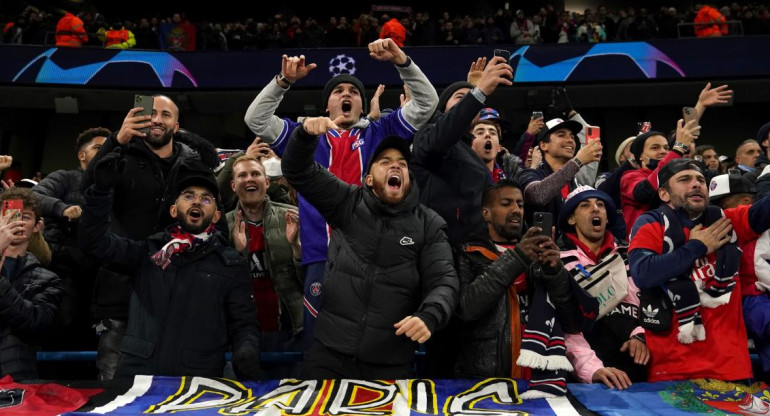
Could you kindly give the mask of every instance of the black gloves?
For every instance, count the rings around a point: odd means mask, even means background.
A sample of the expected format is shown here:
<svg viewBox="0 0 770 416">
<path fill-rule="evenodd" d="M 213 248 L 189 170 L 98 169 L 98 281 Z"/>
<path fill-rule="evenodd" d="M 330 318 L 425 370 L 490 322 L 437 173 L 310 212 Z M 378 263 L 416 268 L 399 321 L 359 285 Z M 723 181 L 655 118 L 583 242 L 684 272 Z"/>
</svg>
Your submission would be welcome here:
<svg viewBox="0 0 770 416">
<path fill-rule="evenodd" d="M 232 359 L 233 367 L 237 376 L 241 380 L 255 380 L 260 378 L 261 369 L 260 364 L 260 355 L 257 349 L 248 344 L 245 344 L 234 351 Z"/>
<path fill-rule="evenodd" d="M 122 157 L 122 149 L 118 147 L 98 160 L 94 168 L 94 185 L 98 190 L 107 192 L 113 189 L 120 179 L 125 169 L 126 162 Z"/>
</svg>

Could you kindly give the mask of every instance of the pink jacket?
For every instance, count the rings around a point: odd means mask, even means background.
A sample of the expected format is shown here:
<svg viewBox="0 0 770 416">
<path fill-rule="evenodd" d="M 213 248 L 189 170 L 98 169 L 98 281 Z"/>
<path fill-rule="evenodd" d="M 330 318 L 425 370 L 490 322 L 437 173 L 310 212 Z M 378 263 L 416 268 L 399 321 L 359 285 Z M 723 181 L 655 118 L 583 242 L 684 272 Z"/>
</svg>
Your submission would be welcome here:
<svg viewBox="0 0 770 416">
<path fill-rule="evenodd" d="M 604 367 L 603 363 L 597 356 L 582 334 L 582 333 L 575 334 L 565 334 L 566 354 L 570 362 L 574 366 L 576 378 L 585 383 L 592 383 L 592 376 L 598 370 Z M 572 250 L 568 250 L 562 251 L 560 255 L 562 259 L 570 258 L 568 263 L 565 259 L 565 269 L 572 272 L 576 265 L 580 264 L 585 267 L 593 266 L 597 263 L 579 247 Z M 626 268 L 628 275 L 628 293 L 621 302 L 638 306 L 639 302 L 638 294 L 639 290 L 632 280 L 627 263 Z M 644 330 L 641 326 L 637 326 L 631 333 L 632 336 L 640 333 L 644 334 Z M 619 251 L 615 245 L 612 251 L 604 253 L 605 258 L 615 254 Z"/>
</svg>

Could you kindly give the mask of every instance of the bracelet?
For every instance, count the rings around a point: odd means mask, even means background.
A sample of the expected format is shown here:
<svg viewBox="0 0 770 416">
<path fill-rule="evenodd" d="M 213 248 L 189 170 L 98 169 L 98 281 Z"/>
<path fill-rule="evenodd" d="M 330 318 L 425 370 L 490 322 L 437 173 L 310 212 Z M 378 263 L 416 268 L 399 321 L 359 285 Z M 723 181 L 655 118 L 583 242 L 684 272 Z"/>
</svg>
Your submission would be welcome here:
<svg viewBox="0 0 770 416">
<path fill-rule="evenodd" d="M 281 82 L 287 84 L 285 85 L 289 86 L 293 85 L 293 82 L 289 81 L 282 73 L 278 73 L 280 74 L 276 75 L 276 79 Z"/>
<path fill-rule="evenodd" d="M 635 339 L 642 342 L 646 344 L 646 338 L 644 334 L 642 333 L 639 333 L 635 334 L 630 337 L 631 339 Z"/>
</svg>

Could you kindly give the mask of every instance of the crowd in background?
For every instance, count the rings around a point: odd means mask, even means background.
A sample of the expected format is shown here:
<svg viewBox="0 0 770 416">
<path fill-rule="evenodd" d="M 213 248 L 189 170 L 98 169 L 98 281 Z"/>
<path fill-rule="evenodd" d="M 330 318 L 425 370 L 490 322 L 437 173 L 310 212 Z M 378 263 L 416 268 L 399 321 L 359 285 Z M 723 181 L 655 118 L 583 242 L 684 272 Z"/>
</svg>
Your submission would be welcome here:
<svg viewBox="0 0 770 416">
<path fill-rule="evenodd" d="M 266 19 L 250 17 L 227 21 L 213 21 L 201 16 L 187 16 L 183 13 L 176 13 L 171 16 L 144 16 L 138 19 L 126 19 L 122 16 L 106 16 L 92 8 L 74 14 L 82 18 L 84 32 L 92 34 L 83 44 L 101 47 L 110 42 L 103 34 L 110 30 L 127 30 L 135 38 L 128 47 L 145 49 L 188 50 L 248 50 L 327 47 L 361 47 L 380 37 L 383 26 L 394 17 L 403 26 L 405 46 L 504 44 L 575 43 L 614 41 L 634 41 L 695 36 L 693 24 L 700 9 L 694 6 L 684 9 L 666 6 L 653 10 L 643 7 L 614 8 L 610 6 L 600 6 L 595 10 L 588 8 L 581 12 L 559 10 L 548 4 L 538 10 L 499 9 L 493 14 L 453 14 L 439 9 L 364 13 L 354 16 L 319 17 L 278 14 Z M 47 11 L 30 6 L 16 15 L 0 16 L 3 27 L 2 43 L 14 44 L 53 44 L 53 34 L 63 13 Z M 741 35 L 770 34 L 770 9 L 766 4 L 756 3 L 742 4 L 735 2 L 714 9 L 728 22 L 722 34 Z M 679 23 L 689 23 L 680 28 Z"/>
</svg>

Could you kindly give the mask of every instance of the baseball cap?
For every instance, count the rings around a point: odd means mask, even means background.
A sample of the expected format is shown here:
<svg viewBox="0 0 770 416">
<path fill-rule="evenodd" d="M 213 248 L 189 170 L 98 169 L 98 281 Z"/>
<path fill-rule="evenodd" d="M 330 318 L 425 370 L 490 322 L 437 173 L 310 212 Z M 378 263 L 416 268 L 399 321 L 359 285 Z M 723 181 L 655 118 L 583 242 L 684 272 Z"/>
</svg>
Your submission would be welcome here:
<svg viewBox="0 0 770 416">
<path fill-rule="evenodd" d="M 732 194 L 747 193 L 756 193 L 757 191 L 754 182 L 748 177 L 738 174 L 724 174 L 713 177 L 709 187 L 710 195 L 710 201 L 713 202 Z"/>
</svg>

